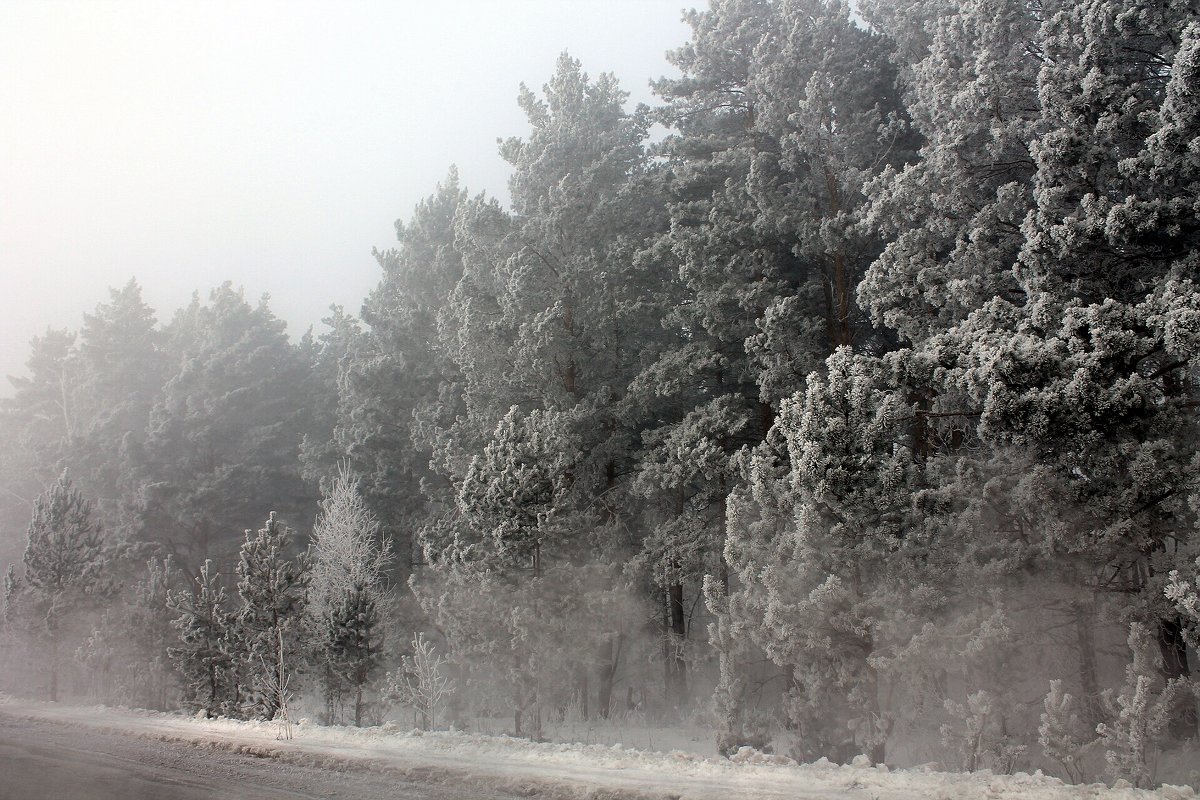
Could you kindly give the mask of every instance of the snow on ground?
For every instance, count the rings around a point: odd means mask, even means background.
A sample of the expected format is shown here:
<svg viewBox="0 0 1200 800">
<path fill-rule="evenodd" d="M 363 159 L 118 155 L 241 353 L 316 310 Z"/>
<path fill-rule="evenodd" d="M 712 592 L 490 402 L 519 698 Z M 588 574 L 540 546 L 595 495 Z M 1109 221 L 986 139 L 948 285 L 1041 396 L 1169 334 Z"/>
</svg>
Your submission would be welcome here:
<svg viewBox="0 0 1200 800">
<path fill-rule="evenodd" d="M 0 716 L 52 721 L 76 727 L 229 750 L 289 762 L 338 769 L 362 769 L 442 782 L 489 787 L 522 794 L 586 800 L 641 798 L 650 799 L 722 800 L 736 798 L 804 800 L 852 798 L 859 800 L 1084 800 L 1127 800 L 1142 799 L 1181 800 L 1198 797 L 1191 787 L 1166 786 L 1154 791 L 1107 787 L 1102 784 L 1071 786 L 1039 773 L 1004 776 L 982 772 L 971 774 L 834 765 L 825 762 L 803 765 L 746 750 L 730 761 L 677 751 L 663 753 L 626 748 L 620 745 L 536 743 L 511 737 L 449 732 L 427 733 L 402 730 L 392 725 L 361 729 L 301 724 L 293 727 L 294 739 L 281 740 L 275 723 L 196 719 L 175 714 L 96 707 L 75 707 L 6 698 L 0 705 Z"/>
</svg>

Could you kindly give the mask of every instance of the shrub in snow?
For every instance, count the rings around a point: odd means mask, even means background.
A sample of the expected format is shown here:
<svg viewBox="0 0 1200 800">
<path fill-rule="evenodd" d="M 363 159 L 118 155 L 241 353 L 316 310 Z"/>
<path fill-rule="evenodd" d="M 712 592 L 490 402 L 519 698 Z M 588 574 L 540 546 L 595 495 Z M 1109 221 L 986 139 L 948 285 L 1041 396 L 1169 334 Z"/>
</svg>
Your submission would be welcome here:
<svg viewBox="0 0 1200 800">
<path fill-rule="evenodd" d="M 292 698 L 291 686 L 292 672 L 288 665 L 282 629 L 278 633 L 278 646 L 275 665 L 269 664 L 260 656 L 262 670 L 261 674 L 265 693 L 275 710 L 273 720 L 278 723 L 279 729 L 276 737 L 289 740 L 292 736 L 292 723 L 290 717 L 289 705 Z"/>
<path fill-rule="evenodd" d="M 968 696 L 966 706 L 947 699 L 944 706 L 957 723 L 942 725 L 943 744 L 959 749 L 962 769 L 972 773 L 987 764 L 995 771 L 1006 774 L 1015 771 L 1017 763 L 1025 756 L 1027 747 L 1014 740 L 1007 734 L 1001 721 L 1003 716 L 997 711 L 995 698 L 985 690 L 979 690 Z"/>
<path fill-rule="evenodd" d="M 1111 690 L 1105 692 L 1102 699 L 1110 720 L 1097 726 L 1100 744 L 1104 747 L 1108 775 L 1117 780 L 1125 780 L 1138 787 L 1150 787 L 1153 783 L 1160 749 L 1178 704 L 1184 700 L 1194 701 L 1196 686 L 1186 679 L 1161 680 L 1157 663 L 1161 657 L 1157 648 L 1157 643 L 1144 624 L 1134 623 L 1130 625 L 1129 645 L 1134 657 L 1126 670 L 1125 682 L 1116 693 Z"/>
<path fill-rule="evenodd" d="M 402 657 L 400 669 L 387 675 L 384 697 L 389 701 L 414 710 L 419 717 L 421 729 L 436 730 L 439 717 L 446 702 L 455 687 L 454 682 L 444 675 L 444 659 L 436 653 L 431 642 L 425 639 L 423 633 L 417 633 L 411 643 L 412 654 Z"/>
</svg>

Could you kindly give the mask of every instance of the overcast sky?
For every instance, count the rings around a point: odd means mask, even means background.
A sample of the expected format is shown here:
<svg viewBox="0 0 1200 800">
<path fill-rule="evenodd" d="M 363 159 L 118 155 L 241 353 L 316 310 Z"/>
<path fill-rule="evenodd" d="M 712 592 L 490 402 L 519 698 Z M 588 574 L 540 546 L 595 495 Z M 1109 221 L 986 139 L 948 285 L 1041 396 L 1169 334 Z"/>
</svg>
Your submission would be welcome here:
<svg viewBox="0 0 1200 800">
<path fill-rule="evenodd" d="M 0 375 L 22 374 L 30 338 L 51 326 L 72 328 L 116 287 L 135 276 L 163 322 L 198 289 L 203 293 L 229 278 L 253 299 L 265 292 L 294 337 L 322 318 L 335 301 L 355 313 L 379 274 L 370 250 L 394 243 L 393 220 L 406 217 L 455 163 L 467 188 L 505 196 L 506 166 L 496 154 L 496 138 L 526 132 L 516 99 L 520 82 L 541 88 L 563 49 L 580 59 L 590 75 L 613 71 L 635 101 L 651 102 L 648 79 L 675 73 L 662 54 L 687 41 L 689 29 L 680 19 L 688 0 L 467 0 L 367 2 L 47 2 L 0 0 Z"/>
</svg>

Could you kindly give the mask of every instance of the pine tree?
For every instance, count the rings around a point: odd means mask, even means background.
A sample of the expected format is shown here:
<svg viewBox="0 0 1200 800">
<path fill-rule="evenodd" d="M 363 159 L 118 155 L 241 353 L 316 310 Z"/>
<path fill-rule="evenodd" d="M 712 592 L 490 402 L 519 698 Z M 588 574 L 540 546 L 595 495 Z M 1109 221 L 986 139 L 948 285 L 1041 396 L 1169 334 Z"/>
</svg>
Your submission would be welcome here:
<svg viewBox="0 0 1200 800">
<path fill-rule="evenodd" d="M 288 685 L 290 676 L 297 671 L 303 657 L 302 618 L 307 597 L 310 561 L 306 552 L 292 557 L 288 555 L 294 533 L 271 512 L 263 528 L 254 533 L 247 530 L 237 566 L 239 596 L 242 602 L 236 624 L 238 666 L 247 677 L 248 701 L 258 717 L 271 721 L 280 707 L 279 698 L 272 688 Z"/>
<path fill-rule="evenodd" d="M 422 561 L 413 536 L 429 515 L 429 500 L 444 500 L 445 486 L 429 466 L 434 448 L 431 430 L 450 425 L 463 410 L 452 338 L 437 333 L 450 295 L 463 275 L 463 264 L 456 237 L 457 215 L 468 199 L 453 169 L 434 194 L 418 205 L 408 222 L 396 221 L 398 247 L 374 253 L 384 275 L 363 304 L 362 317 L 368 328 L 352 340 L 338 379 L 338 410 L 326 462 L 314 471 L 325 475 L 343 458 L 360 478 L 363 497 L 397 552 L 391 566 L 398 580 L 404 580 L 413 564 Z"/>
<path fill-rule="evenodd" d="M 660 148 L 668 166 L 671 230 L 658 244 L 678 270 L 677 287 L 663 297 L 663 314 L 679 340 L 634 382 L 641 395 L 658 397 L 656 419 L 645 433 L 638 485 L 657 510 L 640 559 L 653 582 L 665 589 L 668 652 L 679 652 L 685 635 L 684 594 L 708 573 L 725 588 L 729 569 L 723 562 L 727 502 L 743 483 L 740 454 L 766 441 L 782 401 L 803 388 L 805 380 L 837 346 L 854 345 L 877 351 L 888 343 L 887 332 L 873 331 L 855 299 L 855 286 L 883 245 L 862 223 L 866 186 L 882 169 L 900 166 L 913 156 L 914 145 L 887 39 L 854 23 L 848 7 L 838 2 L 728 0 L 689 14 L 693 41 L 668 56 L 684 75 L 654 85 L 666 102 L 659 117 L 675 129 Z M 678 656 L 668 659 L 667 682 L 678 703 L 686 696 L 685 664 Z"/>
<path fill-rule="evenodd" d="M 791 470 L 781 474 L 776 463 L 760 452 L 750 465 L 752 492 L 737 495 L 730 517 L 738 523 L 726 551 L 739 582 L 726 613 L 738 617 L 729 621 L 754 639 L 774 662 L 787 670 L 791 686 L 789 715 L 811 749 L 806 754 L 837 753 L 848 744 L 882 762 L 890 721 L 880 699 L 879 654 L 893 644 L 887 641 L 892 609 L 904 590 L 916 593 L 912 571 L 903 569 L 908 541 L 915 531 L 911 496 L 920 484 L 909 450 L 899 444 L 902 421 L 909 409 L 888 388 L 880 361 L 841 348 L 828 359 L 827 374 L 810 374 L 805 391 L 784 402 L 769 445 L 780 449 Z M 846 732 L 854 737 L 852 742 L 838 741 Z"/>
<path fill-rule="evenodd" d="M 144 303 L 140 286 L 132 279 L 120 289 L 109 289 L 110 302 L 97 305 L 94 314 L 85 314 L 74 361 L 76 392 L 75 433 L 70 448 L 79 479 L 99 498 L 99 509 L 109 530 L 127 526 L 135 512 L 136 468 L 152 411 L 168 378 L 167 359 L 153 310 Z"/>
<path fill-rule="evenodd" d="M 1101 2 L 1081 4 L 965 4 L 953 10 L 916 2 L 917 13 L 930 13 L 927 40 L 909 39 L 912 117 L 927 140 L 918 163 L 876 181 L 870 219 L 890 241 L 858 292 L 877 322 L 894 327 L 908 345 L 892 359 L 896 384 L 915 403 L 911 433 L 914 452 L 940 480 L 942 545 L 972 553 L 951 585 L 995 584 L 1030 570 L 1049 578 L 1038 589 L 1068 597 L 1078 650 L 1080 700 L 1094 725 L 1100 695 L 1093 630 L 1101 610 L 1157 626 L 1166 678 L 1188 672 L 1180 620 L 1162 598 L 1165 574 L 1191 551 L 1194 512 L 1185 501 L 1195 486 L 1196 421 L 1190 396 L 1196 349 L 1191 329 L 1199 298 L 1193 285 L 1197 224 L 1188 204 L 1195 195 L 1195 161 L 1180 143 L 1193 137 L 1194 9 L 1173 3 Z M 884 28 L 900 19 L 878 5 L 866 13 L 882 12 Z"/>
<path fill-rule="evenodd" d="M 353 585 L 340 594 L 340 603 L 323 618 L 323 657 L 326 674 L 327 707 L 332 708 L 332 699 L 344 693 L 353 697 L 354 726 L 362 726 L 366 709 L 365 694 L 378 676 L 381 666 L 382 644 L 377 594 L 370 586 Z"/>
<path fill-rule="evenodd" d="M 75 336 L 64 330 L 49 330 L 32 340 L 26 365 L 28 378 L 9 378 L 12 385 L 12 397 L 0 398 L 0 441 L 5 457 L 0 460 L 0 481 L 4 487 L 0 494 L 0 558 L 5 564 L 18 560 L 23 549 L 25 531 L 34 501 L 61 473 L 70 442 L 70 421 L 74 415 L 76 394 L 73 366 Z"/>
<path fill-rule="evenodd" d="M 62 652 L 79 621 L 75 616 L 91 603 L 111 593 L 112 587 L 106 571 L 110 563 L 92 504 L 80 494 L 65 471 L 54 484 L 35 501 L 20 576 L 11 566 L 5 582 L 5 607 L 7 620 L 21 624 L 45 648 L 49 675 L 48 697 L 52 701 L 57 701 Z"/>
<path fill-rule="evenodd" d="M 630 555 L 638 504 L 628 485 L 639 422 L 650 411 L 625 393 L 634 374 L 655 358 L 664 338 L 654 302 L 658 261 L 645 253 L 647 244 L 665 229 L 666 221 L 643 144 L 650 121 L 644 110 L 625 111 L 626 94 L 609 74 L 592 78 L 565 53 L 540 94 L 523 87 L 518 101 L 529 122 L 528 136 L 503 141 L 500 154 L 513 166 L 510 212 L 483 197 L 464 203 L 457 211 L 455 249 L 461 254 L 462 274 L 437 322 L 442 351 L 452 361 L 463 413 L 430 418 L 438 424 L 427 426 L 438 480 L 427 483 L 436 516 L 422 529 L 421 542 L 427 557 L 448 567 L 428 578 L 449 581 L 465 557 L 478 569 L 496 568 L 512 586 L 511 602 L 538 598 L 567 615 L 572 609 L 608 606 L 600 597 L 580 601 L 569 596 L 592 584 L 576 571 L 591 558 L 610 564 L 606 585 L 622 583 L 621 566 Z M 600 673 L 598 707 L 607 713 L 617 653 L 613 644 L 628 621 L 584 618 L 563 621 L 588 655 L 576 658 L 573 693 L 586 704 L 590 668 Z M 514 619 L 527 617 L 530 608 L 512 608 Z M 545 695 L 567 689 L 542 683 Z"/>
<path fill-rule="evenodd" d="M 138 493 L 143 503 L 139 511 L 139 538 L 162 546 L 188 572 L 206 557 L 231 558 L 237 553 L 237 540 L 229 535 L 268 501 L 280 503 L 289 515 L 304 518 L 316 507 L 315 491 L 303 480 L 298 455 L 303 435 L 311 426 L 304 394 L 308 365 L 287 339 L 284 322 L 274 316 L 264 298 L 256 307 L 249 304 L 228 282 L 212 292 L 208 305 L 202 305 L 197 297 L 165 328 L 166 349 L 177 370 L 168 380 L 153 411 L 144 448 L 136 460 Z"/>
<path fill-rule="evenodd" d="M 212 571 L 212 561 L 206 560 L 200 569 L 193 590 L 175 592 L 170 599 L 170 608 L 179 615 L 173 623 L 178 630 L 178 643 L 167 650 L 182 683 L 184 705 L 190 709 L 203 712 L 208 716 L 239 715 L 241 685 L 234 630 L 235 620 L 229 608 L 229 598 L 219 581 L 219 574 Z"/>
</svg>

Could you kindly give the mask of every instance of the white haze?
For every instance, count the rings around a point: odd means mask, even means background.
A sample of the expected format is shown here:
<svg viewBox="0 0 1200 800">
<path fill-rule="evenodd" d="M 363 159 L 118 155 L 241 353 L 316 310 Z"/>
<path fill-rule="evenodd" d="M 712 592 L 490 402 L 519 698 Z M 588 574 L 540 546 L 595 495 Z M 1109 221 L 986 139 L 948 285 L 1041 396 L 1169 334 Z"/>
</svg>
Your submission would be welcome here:
<svg viewBox="0 0 1200 800">
<path fill-rule="evenodd" d="M 49 327 L 74 328 L 115 287 L 135 276 L 163 321 L 197 289 L 203 294 L 227 278 L 244 287 L 249 299 L 270 292 L 272 307 L 296 337 L 339 302 L 354 314 L 379 275 L 370 249 L 394 243 L 393 222 L 431 192 L 453 162 L 468 189 L 504 196 L 507 169 L 496 153 L 496 137 L 524 134 L 524 119 L 515 102 L 520 81 L 540 88 L 565 48 L 591 73 L 614 72 L 635 101 L 651 102 L 648 79 L 674 73 L 662 54 L 688 40 L 679 0 L 455 0 L 441 3 L 224 2 L 197 4 L 149 2 L 0 2 L 0 375 L 23 374 L 29 339 Z"/>
</svg>

